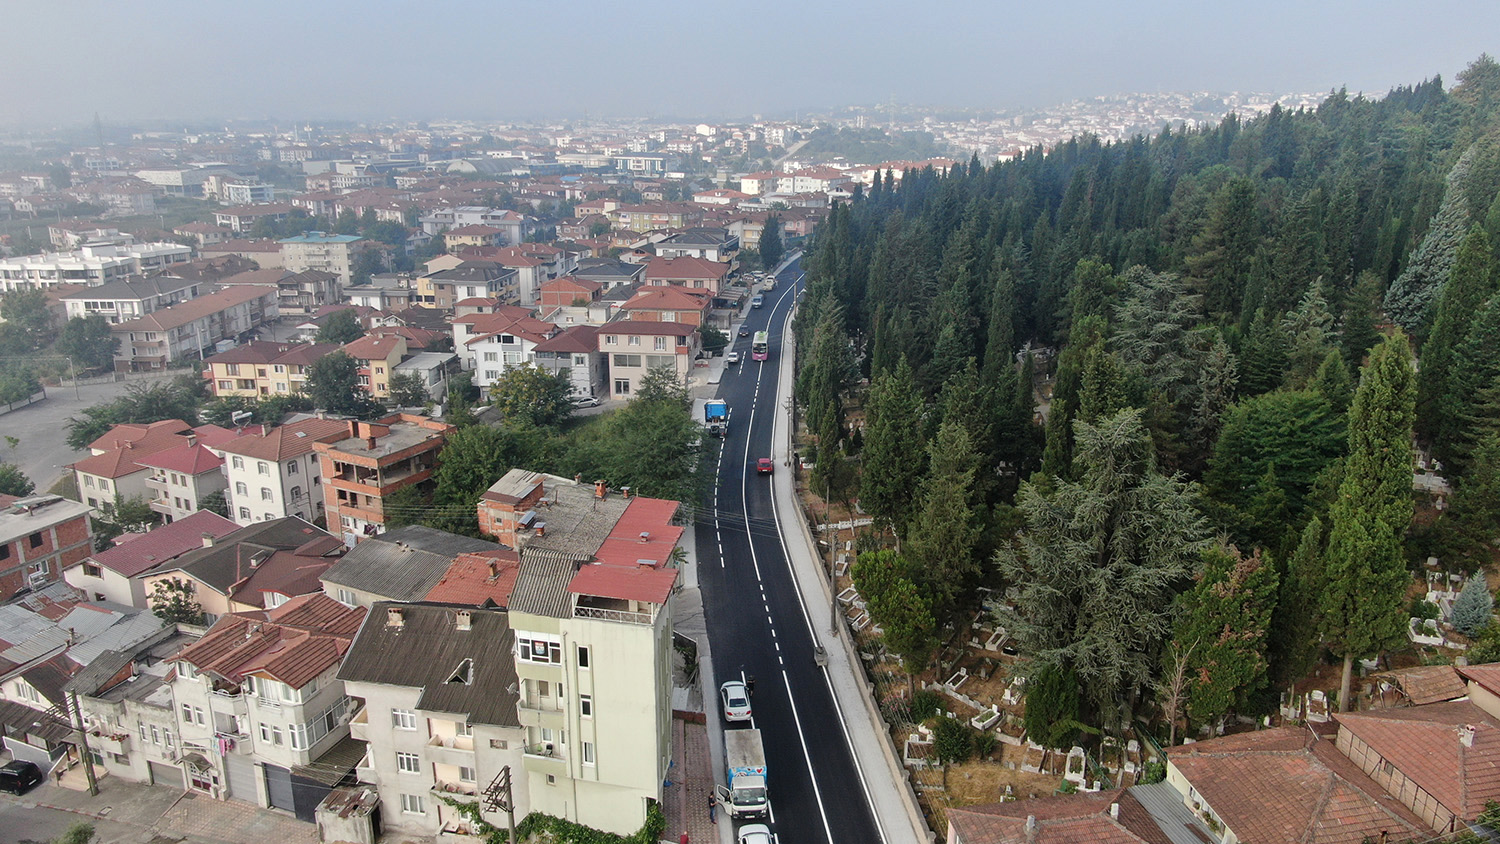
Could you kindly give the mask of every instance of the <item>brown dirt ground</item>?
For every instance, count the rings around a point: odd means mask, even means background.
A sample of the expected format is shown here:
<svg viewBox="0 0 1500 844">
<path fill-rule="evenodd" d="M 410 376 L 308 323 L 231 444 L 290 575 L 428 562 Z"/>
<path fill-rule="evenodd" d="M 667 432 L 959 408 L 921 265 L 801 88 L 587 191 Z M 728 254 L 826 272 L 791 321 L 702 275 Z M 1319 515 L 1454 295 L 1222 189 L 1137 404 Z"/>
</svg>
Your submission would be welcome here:
<svg viewBox="0 0 1500 844">
<path fill-rule="evenodd" d="M 918 790 L 919 797 L 933 829 L 946 830 L 946 809 L 951 806 L 960 807 L 996 803 L 1004 796 L 1006 785 L 1010 785 L 1013 793 L 1020 800 L 1034 795 L 1040 797 L 1052 794 L 1061 784 L 1062 778 L 1011 770 L 992 762 L 972 761 L 949 768 L 948 776 L 948 792 Z M 920 784 L 940 786 L 944 778 L 940 769 L 913 772 L 913 780 Z"/>
</svg>

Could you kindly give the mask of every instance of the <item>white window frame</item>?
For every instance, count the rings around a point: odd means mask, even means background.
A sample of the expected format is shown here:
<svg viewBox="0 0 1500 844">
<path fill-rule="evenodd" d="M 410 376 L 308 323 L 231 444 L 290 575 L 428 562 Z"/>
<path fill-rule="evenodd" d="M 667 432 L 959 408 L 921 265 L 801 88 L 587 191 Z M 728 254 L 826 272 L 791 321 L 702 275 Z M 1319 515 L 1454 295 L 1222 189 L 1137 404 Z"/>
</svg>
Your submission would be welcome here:
<svg viewBox="0 0 1500 844">
<path fill-rule="evenodd" d="M 421 756 L 416 753 L 399 751 L 396 753 L 397 759 L 397 767 L 398 773 L 407 774 L 421 774 Z"/>
<path fill-rule="evenodd" d="M 391 708 L 391 717 L 393 729 L 408 731 L 414 731 L 418 728 L 417 717 L 415 711 L 403 709 Z"/>
<path fill-rule="evenodd" d="M 425 815 L 425 807 L 422 795 L 417 795 L 402 793 L 400 795 L 400 803 L 402 814 Z"/>
</svg>

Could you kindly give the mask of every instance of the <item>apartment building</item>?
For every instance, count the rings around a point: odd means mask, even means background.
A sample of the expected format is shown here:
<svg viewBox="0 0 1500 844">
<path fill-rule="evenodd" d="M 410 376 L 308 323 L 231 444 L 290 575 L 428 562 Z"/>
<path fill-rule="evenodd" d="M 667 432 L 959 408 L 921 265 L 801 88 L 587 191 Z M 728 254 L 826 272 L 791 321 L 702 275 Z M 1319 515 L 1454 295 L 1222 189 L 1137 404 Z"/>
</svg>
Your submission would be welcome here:
<svg viewBox="0 0 1500 844">
<path fill-rule="evenodd" d="M 672 258 L 658 257 L 652 259 L 647 265 L 643 278 L 645 286 L 672 286 L 706 290 L 713 296 L 720 292 L 731 269 L 730 264 L 696 257 L 678 257 Z"/>
<path fill-rule="evenodd" d="M 697 288 L 677 287 L 642 286 L 633 297 L 620 306 L 619 311 L 625 320 L 644 321 L 677 322 L 701 327 L 709 322 L 712 304 L 712 295 L 705 290 Z"/>
<path fill-rule="evenodd" d="M 294 813 L 299 819 L 311 821 L 315 808 L 331 788 L 321 778 L 306 775 L 308 766 L 317 766 L 348 733 L 349 702 L 337 670 L 363 620 L 366 610 L 346 607 L 321 594 L 311 594 L 265 611 L 234 613 L 218 620 L 200 640 L 186 647 L 171 661 L 176 670 L 170 684 L 178 727 L 183 771 L 190 791 L 215 799 L 230 798 Z"/>
<path fill-rule="evenodd" d="M 279 241 L 281 248 L 283 266 L 292 273 L 300 273 L 310 270 L 316 270 L 337 275 L 340 284 L 346 286 L 352 284 L 352 268 L 359 252 L 371 245 L 356 235 L 341 235 L 318 232 L 308 232 L 299 236 Z"/>
<path fill-rule="evenodd" d="M 231 518 L 242 526 L 294 516 L 312 523 L 324 515 L 320 462 L 314 448 L 315 443 L 336 441 L 347 437 L 347 424 L 341 421 L 314 418 L 297 421 L 233 439 L 216 448 L 226 461 L 228 486 L 226 496 Z"/>
<path fill-rule="evenodd" d="M 223 471 L 224 459 L 206 443 L 198 441 L 195 434 L 184 436 L 187 442 L 136 459 L 136 464 L 148 470 L 144 482 L 149 494 L 147 505 L 168 523 L 199 512 L 200 502 L 214 493 L 222 493 L 227 487 L 228 481 Z M 227 438 L 214 441 L 224 442 Z"/>
<path fill-rule="evenodd" d="M 399 335 L 374 335 L 368 334 L 343 346 L 341 350 L 355 360 L 358 365 L 357 376 L 359 385 L 375 399 L 387 399 L 390 395 L 390 380 L 396 368 L 406 357 L 407 346 L 405 338 Z"/>
<path fill-rule="evenodd" d="M 216 210 L 214 222 L 218 226 L 226 228 L 237 234 L 246 234 L 252 231 L 258 222 L 263 219 L 275 223 L 284 222 L 289 216 L 294 207 L 288 203 L 267 203 L 263 204 L 247 204 Z"/>
<path fill-rule="evenodd" d="M 477 224 L 462 226 L 448 230 L 442 234 L 445 248 L 450 252 L 455 252 L 464 247 L 491 247 L 501 245 L 505 237 L 505 230 L 497 227 Z"/>
<path fill-rule="evenodd" d="M 394 414 L 373 422 L 347 421 L 343 438 L 313 443 L 320 463 L 327 524 L 351 546 L 360 538 L 384 532 L 387 519 L 384 505 L 386 500 L 401 489 L 428 483 L 436 466 L 438 454 L 456 428 L 425 417 L 406 414 Z"/>
<path fill-rule="evenodd" d="M 302 392 L 310 366 L 316 360 L 338 349 L 337 344 L 294 343 L 261 341 L 253 341 L 208 358 L 206 374 L 216 397 L 239 396 L 254 398 L 276 395 L 288 395 Z"/>
<path fill-rule="evenodd" d="M 0 260 L 0 292 L 27 289 L 45 289 L 66 283 L 80 283 L 90 286 L 99 286 L 109 281 L 133 275 L 143 275 L 191 260 L 193 251 L 190 247 L 174 243 L 129 243 L 120 244 L 86 245 L 74 251 L 23 256 Z"/>
<path fill-rule="evenodd" d="M 233 522 L 213 512 L 202 510 L 155 528 L 126 542 L 92 553 L 64 570 L 62 579 L 97 602 L 107 602 L 144 609 L 149 607 L 149 598 L 141 575 L 151 569 L 169 562 L 190 551 L 203 547 L 212 547 L 213 543 L 238 529 Z"/>
<path fill-rule="evenodd" d="M 155 371 L 182 361 L 207 358 L 221 343 L 234 344 L 249 338 L 254 331 L 277 317 L 276 290 L 256 286 L 240 286 L 214 292 L 113 326 L 112 331 L 121 342 L 115 356 L 115 369 L 121 372 Z"/>
<path fill-rule="evenodd" d="M 532 362 L 545 372 L 565 378 L 571 386 L 572 395 L 582 397 L 601 396 L 604 392 L 606 367 L 603 355 L 599 353 L 598 334 L 601 326 L 589 325 L 574 325 L 536 344 L 532 351 Z"/>
<path fill-rule="evenodd" d="M 284 266 L 280 243 L 270 240 L 227 239 L 201 248 L 199 253 L 206 258 L 220 258 L 232 256 L 252 261 L 262 269 L 280 268 Z"/>
<path fill-rule="evenodd" d="M 526 732 L 522 766 L 531 809 L 622 835 L 639 828 L 650 805 L 660 801 L 670 759 L 671 599 L 677 573 L 669 561 L 683 531 L 673 523 L 679 505 L 672 501 L 615 495 L 602 484 L 590 485 L 513 468 L 483 494 L 477 508 L 482 531 L 520 552 L 520 564 L 508 604 L 510 628 L 514 631 L 518 721 Z"/>
<path fill-rule="evenodd" d="M 113 280 L 96 287 L 90 287 L 60 296 L 69 319 L 98 314 L 112 324 L 136 318 L 195 298 L 210 287 L 199 281 L 165 276 L 148 278 L 131 277 Z"/>
<path fill-rule="evenodd" d="M 418 297 L 431 296 L 431 305 L 440 309 L 451 309 L 460 301 L 471 298 L 498 299 L 514 304 L 519 303 L 519 293 L 516 286 L 517 271 L 507 269 L 492 261 L 465 260 L 454 266 L 429 272 L 418 280 Z"/>
<path fill-rule="evenodd" d="M 503 232 L 498 245 L 514 245 L 523 242 L 534 227 L 534 221 L 515 211 L 478 206 L 439 207 L 419 218 L 420 226 L 427 235 L 438 236 L 447 231 L 473 225 L 480 225 L 499 229 Z"/>
<path fill-rule="evenodd" d="M 341 296 L 339 278 L 335 273 L 318 270 L 292 271 L 283 267 L 248 271 L 218 279 L 218 284 L 224 287 L 243 284 L 252 284 L 275 288 L 277 292 L 278 311 L 282 314 L 310 314 L 322 307 L 338 303 Z"/>
<path fill-rule="evenodd" d="M 642 379 L 652 369 L 669 369 L 678 381 L 686 383 L 691 374 L 693 364 L 701 347 L 701 340 L 696 326 L 678 322 L 621 320 L 603 325 L 597 334 L 598 350 L 606 356 L 609 381 L 609 396 L 613 399 L 629 399 L 639 387 Z"/>
<path fill-rule="evenodd" d="M 473 372 L 473 383 L 486 397 L 490 388 L 509 370 L 531 362 L 535 348 L 558 331 L 557 326 L 529 317 L 515 318 L 503 313 L 490 314 L 477 314 L 454 319 L 455 347 L 465 370 Z M 460 345 L 457 339 L 461 334 L 465 338 Z"/>
<path fill-rule="evenodd" d="M 173 581 L 185 585 L 210 624 L 226 614 L 275 608 L 295 598 L 324 591 L 319 579 L 347 550 L 339 539 L 297 517 L 288 517 L 237 529 L 221 537 L 203 537 L 202 545 L 135 575 L 149 599 L 161 581 Z"/>
<path fill-rule="evenodd" d="M 511 657 L 515 644 L 507 613 L 501 609 L 464 608 L 447 605 L 380 602 L 372 607 L 337 676 L 357 708 L 350 725 L 351 736 L 365 743 L 365 755 L 357 768 L 361 781 L 377 786 L 386 828 L 424 837 L 477 835 L 470 821 L 446 801 L 473 804 L 506 767 L 512 772 L 516 815 L 523 818 L 531 809 L 521 773 L 528 738 L 519 718 L 516 669 Z M 503 828 L 506 819 L 502 813 L 485 813 L 486 820 Z"/>
<path fill-rule="evenodd" d="M 19 594 L 61 580 L 65 569 L 89 556 L 93 550 L 92 510 L 88 506 L 53 495 L 35 495 L 23 498 L 0 494 L 0 601 L 7 601 Z"/>
<path fill-rule="evenodd" d="M 716 262 L 732 263 L 737 255 L 740 247 L 738 237 L 723 228 L 693 228 L 672 234 L 656 245 L 656 254 L 663 258 L 693 257 Z"/>
</svg>

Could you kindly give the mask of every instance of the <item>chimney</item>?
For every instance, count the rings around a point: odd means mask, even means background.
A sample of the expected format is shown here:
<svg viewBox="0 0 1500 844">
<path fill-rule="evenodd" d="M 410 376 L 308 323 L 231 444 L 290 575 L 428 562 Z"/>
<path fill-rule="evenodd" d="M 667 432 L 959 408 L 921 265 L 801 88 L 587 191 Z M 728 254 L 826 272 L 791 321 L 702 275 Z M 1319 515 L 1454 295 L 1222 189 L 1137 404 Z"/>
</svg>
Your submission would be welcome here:
<svg viewBox="0 0 1500 844">
<path fill-rule="evenodd" d="M 631 490 L 629 486 L 623 486 L 621 490 L 623 498 L 629 499 L 631 495 Z"/>
<path fill-rule="evenodd" d="M 546 533 L 546 522 L 539 522 L 535 524 L 535 533 L 538 538 L 544 537 Z"/>
<path fill-rule="evenodd" d="M 650 539 L 650 533 L 647 531 L 641 531 L 639 534 L 639 541 L 643 544 L 647 543 Z"/>
<path fill-rule="evenodd" d="M 387 626 L 400 628 L 404 626 L 404 610 L 396 607 L 390 607 L 387 611 Z"/>
<path fill-rule="evenodd" d="M 1476 734 L 1476 727 L 1472 724 L 1467 724 L 1459 729 L 1458 734 L 1459 740 L 1462 746 L 1466 748 L 1473 748 Z"/>
<path fill-rule="evenodd" d="M 595 480 L 595 497 L 598 499 L 603 499 L 607 497 L 608 488 L 606 482 L 602 480 Z"/>
<path fill-rule="evenodd" d="M 377 438 L 372 434 L 365 438 L 367 450 L 372 451 L 376 450 L 377 446 Z"/>
<path fill-rule="evenodd" d="M 576 473 L 573 481 L 577 484 L 581 484 L 583 475 L 580 473 Z"/>
<path fill-rule="evenodd" d="M 1110 815 L 1114 820 L 1119 818 L 1119 802 L 1110 803 Z"/>
<path fill-rule="evenodd" d="M 462 631 L 467 631 L 471 630 L 471 614 L 468 610 L 457 611 L 457 630 Z"/>
<path fill-rule="evenodd" d="M 217 538 L 211 533 L 205 532 L 201 534 L 202 544 L 203 547 L 208 548 L 214 547 Z"/>
<path fill-rule="evenodd" d="M 499 567 L 498 562 L 492 560 L 489 564 L 489 578 L 493 580 L 499 577 Z"/>
</svg>

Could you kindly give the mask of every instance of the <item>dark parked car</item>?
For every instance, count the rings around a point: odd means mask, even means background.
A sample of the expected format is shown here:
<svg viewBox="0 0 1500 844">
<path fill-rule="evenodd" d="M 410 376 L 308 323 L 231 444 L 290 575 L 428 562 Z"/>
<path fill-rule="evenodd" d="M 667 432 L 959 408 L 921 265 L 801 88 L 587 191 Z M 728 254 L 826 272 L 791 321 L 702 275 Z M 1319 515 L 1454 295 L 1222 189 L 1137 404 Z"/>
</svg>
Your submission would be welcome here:
<svg viewBox="0 0 1500 844">
<path fill-rule="evenodd" d="M 738 337 L 747 337 L 751 335 L 751 331 L 748 327 L 742 326 L 738 332 Z"/>
<path fill-rule="evenodd" d="M 42 782 L 43 775 L 40 769 L 36 764 L 26 761 L 17 760 L 0 767 L 0 790 L 18 795 L 23 794 Z"/>
</svg>

